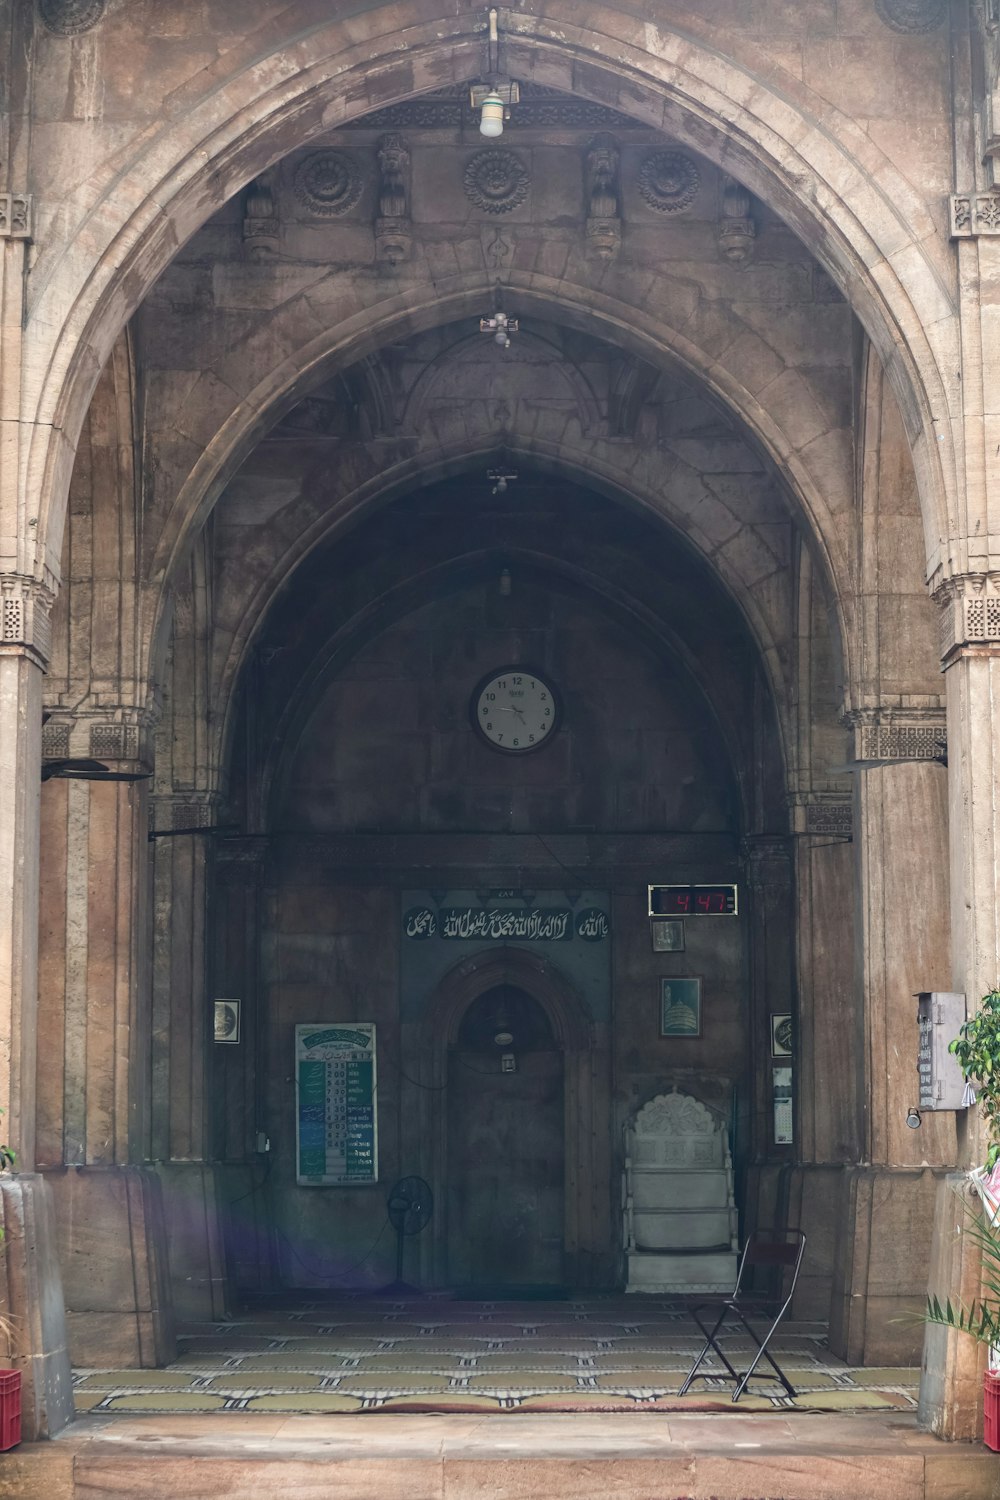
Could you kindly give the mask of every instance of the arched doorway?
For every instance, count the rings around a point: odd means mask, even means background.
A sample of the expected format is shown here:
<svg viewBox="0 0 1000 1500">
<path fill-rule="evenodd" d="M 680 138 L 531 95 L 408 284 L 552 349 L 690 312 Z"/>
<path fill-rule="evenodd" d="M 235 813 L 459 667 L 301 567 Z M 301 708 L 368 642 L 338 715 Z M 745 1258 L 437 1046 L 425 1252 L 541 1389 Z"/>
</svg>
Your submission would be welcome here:
<svg viewBox="0 0 1000 1500">
<path fill-rule="evenodd" d="M 464 1276 L 494 1276 L 494 1285 L 610 1286 L 616 1274 L 615 1227 L 608 1190 L 612 1169 L 610 1137 L 594 1128 L 594 1118 L 607 1118 L 610 1105 L 611 1048 L 608 1024 L 590 1017 L 582 997 L 554 963 L 522 948 L 507 945 L 478 952 L 451 968 L 427 998 L 420 1020 L 402 1026 L 401 1047 L 412 1063 L 401 1101 L 402 1129 L 415 1137 L 417 1169 L 433 1184 L 439 1211 L 420 1245 L 423 1285 L 452 1286 Z M 561 1172 L 544 1177 L 537 1168 L 533 1191 L 546 1204 L 548 1250 L 530 1263 L 532 1280 L 481 1250 L 480 1229 L 471 1248 L 452 1256 L 470 1220 L 464 1208 L 452 1228 L 453 1170 L 461 1177 L 483 1164 L 472 1142 L 453 1149 L 453 1136 L 470 1093 L 488 1081 L 467 1068 L 483 1068 L 487 1047 L 500 1054 L 509 1049 L 515 1056 L 514 1088 L 502 1104 L 504 1118 L 499 1125 L 490 1125 L 488 1103 L 512 1077 L 504 1074 L 474 1105 L 480 1145 L 485 1135 L 506 1143 L 528 1117 L 561 1153 Z M 520 1144 L 514 1145 L 514 1162 L 489 1166 L 497 1182 L 478 1191 L 497 1193 L 516 1170 Z M 500 1005 L 514 1043 L 501 1049 L 495 1042 Z M 505 1224 L 516 1222 L 518 1209 L 504 1205 Z M 523 1094 L 522 1111 L 518 1119 L 517 1098 Z"/>
<path fill-rule="evenodd" d="M 552 1288 L 563 1284 L 565 1248 L 565 1138 L 563 1056 L 545 1008 L 524 988 L 505 984 L 488 989 L 467 1007 L 448 1057 L 448 1171 L 447 1194 L 448 1272 L 451 1283 L 479 1291 Z"/>
</svg>

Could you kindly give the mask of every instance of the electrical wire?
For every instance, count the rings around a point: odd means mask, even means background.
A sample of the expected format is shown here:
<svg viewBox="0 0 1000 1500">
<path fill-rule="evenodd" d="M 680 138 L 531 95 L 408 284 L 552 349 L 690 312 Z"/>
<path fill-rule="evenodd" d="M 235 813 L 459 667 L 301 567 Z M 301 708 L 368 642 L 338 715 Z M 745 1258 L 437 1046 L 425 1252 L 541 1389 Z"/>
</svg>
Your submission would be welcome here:
<svg viewBox="0 0 1000 1500">
<path fill-rule="evenodd" d="M 276 1235 L 286 1246 L 293 1259 L 310 1275 L 323 1277 L 332 1286 L 346 1286 L 342 1278 L 331 1282 L 327 1270 L 310 1265 L 297 1251 L 289 1238 L 282 1230 L 275 1228 Z M 371 1258 L 391 1224 L 388 1215 L 378 1235 L 369 1248 L 359 1260 L 347 1267 L 338 1269 L 339 1278 L 347 1276 L 358 1270 Z"/>
</svg>

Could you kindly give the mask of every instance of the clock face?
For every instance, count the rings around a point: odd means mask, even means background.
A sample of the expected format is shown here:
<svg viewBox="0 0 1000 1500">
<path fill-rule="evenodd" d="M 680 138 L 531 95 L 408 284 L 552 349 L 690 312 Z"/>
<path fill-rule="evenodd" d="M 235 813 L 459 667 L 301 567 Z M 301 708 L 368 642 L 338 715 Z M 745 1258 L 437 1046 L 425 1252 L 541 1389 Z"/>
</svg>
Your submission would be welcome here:
<svg viewBox="0 0 1000 1500">
<path fill-rule="evenodd" d="M 511 754 L 523 754 L 539 748 L 551 737 L 558 720 L 558 702 L 549 681 L 521 664 L 495 671 L 482 681 L 473 694 L 471 705 L 471 717 L 476 730 L 493 748 Z"/>
</svg>

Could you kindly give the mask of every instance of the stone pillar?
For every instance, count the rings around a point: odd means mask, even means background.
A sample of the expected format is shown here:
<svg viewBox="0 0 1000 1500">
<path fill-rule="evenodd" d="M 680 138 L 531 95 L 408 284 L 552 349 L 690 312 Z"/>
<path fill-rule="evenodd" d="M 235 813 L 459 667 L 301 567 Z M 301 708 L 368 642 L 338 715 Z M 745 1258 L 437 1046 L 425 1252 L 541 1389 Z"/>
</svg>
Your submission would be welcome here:
<svg viewBox="0 0 1000 1500">
<path fill-rule="evenodd" d="M 215 995 L 241 1001 L 241 1035 L 238 1045 L 216 1045 L 212 1047 L 211 1134 L 220 1188 L 220 1214 L 224 1221 L 228 1268 L 236 1291 L 262 1295 L 276 1286 L 272 1233 L 262 1186 L 268 1173 L 268 1156 L 257 1136 L 268 1131 L 262 1098 L 266 1084 L 266 1033 L 260 971 L 264 914 L 263 891 L 268 841 L 263 836 L 219 841 L 216 849 L 213 936 Z"/>
<path fill-rule="evenodd" d="M 44 786 L 42 855 L 44 899 L 40 935 L 39 1163 L 55 1194 L 71 1347 L 76 1362 L 154 1365 L 171 1358 L 174 1348 L 172 1319 L 163 1263 L 164 1221 L 159 1181 L 142 1162 L 149 1087 L 149 1012 L 147 924 L 147 784 L 55 779 Z M 45 728 L 48 756 L 87 756 L 118 770 L 142 770 L 145 764 L 144 725 L 136 710 L 121 709 L 70 719 L 56 716 Z"/>
<path fill-rule="evenodd" d="M 902 1363 L 919 1359 L 934 1200 L 940 1175 L 956 1159 L 954 1116 L 926 1113 L 919 1131 L 906 1127 L 907 1112 L 918 1103 L 916 991 L 950 988 L 947 898 L 947 826 L 944 712 L 929 708 L 866 710 L 853 715 L 856 761 L 878 763 L 855 774 L 854 849 L 858 897 L 856 1022 L 861 1070 L 863 1140 L 857 1164 L 848 1168 L 842 1185 L 834 1254 L 834 1293 L 831 1314 L 831 1344 L 839 1355 L 857 1364 Z"/>
<path fill-rule="evenodd" d="M 797 1316 L 825 1319 L 829 1316 L 836 1238 L 845 1165 L 859 1160 L 861 1134 L 859 1101 L 860 1083 L 859 1039 L 854 1024 L 853 958 L 855 924 L 852 855 L 843 805 L 811 802 L 796 806 L 796 938 L 798 999 L 795 1043 L 796 1095 L 794 1163 L 786 1169 L 787 1218 L 790 1225 L 803 1228 L 809 1239 L 809 1262 L 804 1266 L 796 1308 Z"/>
<path fill-rule="evenodd" d="M 5 1355 L 22 1373 L 23 1435 L 32 1439 L 58 1431 L 73 1415 L 69 1358 L 50 1192 L 40 1177 L 31 1171 L 35 1153 L 35 1089 L 41 697 L 42 675 L 48 654 L 50 593 L 29 579 L 0 574 L 0 828 L 4 829 L 0 844 L 0 1105 L 5 1111 L 0 1134 L 17 1152 L 17 1173 L 0 1176 L 0 1212 L 5 1238 L 0 1255 L 0 1309 L 13 1323 Z"/>
<path fill-rule="evenodd" d="M 786 837 L 755 836 L 745 842 L 745 914 L 749 923 L 748 942 L 750 981 L 748 1042 L 751 1061 L 750 1094 L 741 1100 L 737 1118 L 734 1162 L 738 1173 L 746 1169 L 744 1234 L 784 1223 L 788 1214 L 783 1192 L 785 1168 L 794 1157 L 794 1146 L 774 1143 L 770 1015 L 790 1013 L 796 1026 L 793 962 L 794 929 L 791 902 L 793 865 L 791 840 Z"/>
<path fill-rule="evenodd" d="M 947 694 L 952 954 L 952 988 L 965 994 L 970 1014 L 983 994 L 1000 982 L 1000 890 L 996 879 L 1000 852 L 1000 573 L 954 577 L 938 591 L 944 609 L 943 656 Z M 981 1370 L 985 1354 L 970 1340 L 930 1326 L 927 1330 L 920 1402 L 921 1420 L 940 1436 L 972 1439 L 981 1428 Z M 964 1205 L 968 1202 L 962 1173 L 945 1181 L 938 1192 L 931 1271 L 931 1289 L 941 1295 L 969 1299 L 978 1293 L 981 1274 L 978 1257 L 962 1230 Z M 978 1109 L 959 1116 L 958 1163 L 965 1170 L 984 1161 L 986 1145 Z"/>
<path fill-rule="evenodd" d="M 218 1319 L 226 1314 L 225 1267 L 216 1170 L 210 1159 L 210 1082 L 208 1070 L 212 1035 L 207 946 L 209 865 L 213 857 L 211 837 L 199 832 L 213 824 L 217 799 L 215 794 L 184 791 L 154 797 L 151 823 L 165 835 L 154 840 L 153 910 L 152 1089 L 150 1121 L 150 1150 L 162 1187 L 166 1213 L 170 1279 L 177 1316 L 187 1319 Z"/>
</svg>

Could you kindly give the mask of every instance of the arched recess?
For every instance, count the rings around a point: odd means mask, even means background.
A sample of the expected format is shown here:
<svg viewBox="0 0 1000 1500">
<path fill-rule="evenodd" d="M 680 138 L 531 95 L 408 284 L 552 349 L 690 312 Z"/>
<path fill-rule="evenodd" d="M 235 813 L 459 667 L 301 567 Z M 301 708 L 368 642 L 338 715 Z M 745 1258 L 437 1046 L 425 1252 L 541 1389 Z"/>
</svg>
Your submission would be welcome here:
<svg viewBox="0 0 1000 1500">
<path fill-rule="evenodd" d="M 756 767 L 742 712 L 746 705 L 738 695 L 739 668 L 747 665 L 741 656 L 738 666 L 717 643 L 714 650 L 702 631 L 699 650 L 633 590 L 631 594 L 573 561 L 506 547 L 503 552 L 504 562 L 522 579 L 526 574 L 554 593 L 561 588 L 575 592 L 657 655 L 668 659 L 701 702 L 732 768 L 740 807 L 739 826 L 746 831 L 765 827 L 775 834 L 785 831 L 788 816 L 787 787 L 779 713 L 772 700 L 758 707 L 758 721 L 753 728 L 758 751 L 769 764 Z M 496 570 L 496 554 L 490 551 L 451 557 L 381 596 L 376 607 L 350 619 L 330 639 L 319 638 L 317 650 L 298 677 L 262 755 L 261 784 L 247 800 L 269 810 L 264 828 L 281 828 L 280 811 L 287 789 L 284 784 L 297 749 L 309 733 L 309 721 L 328 688 L 364 640 L 380 635 L 428 600 L 443 599 L 472 581 L 490 585 Z"/>
<path fill-rule="evenodd" d="M 287 29 L 268 51 L 255 35 L 171 95 L 171 115 L 101 164 L 65 211 L 76 214 L 80 229 L 38 261 L 29 338 L 31 385 L 38 389 L 30 451 L 22 472 L 26 492 L 41 496 L 38 571 L 56 578 L 70 469 L 76 440 L 97 375 L 120 329 L 181 243 L 224 201 L 290 148 L 365 112 L 440 85 L 442 76 L 470 79 L 480 71 L 479 13 L 428 17 L 421 0 L 367 12 L 376 40 L 357 43 L 354 18 L 315 25 L 310 7 L 282 15 Z M 925 205 L 867 135 L 788 72 L 742 65 L 728 55 L 724 30 L 687 19 L 684 28 L 656 28 L 609 7 L 585 16 L 568 0 L 554 0 L 539 13 L 516 13 L 510 67 L 522 77 L 556 81 L 582 98 L 598 99 L 668 132 L 727 168 L 802 233 L 849 299 L 886 365 L 906 420 L 918 476 L 928 556 L 934 561 L 950 508 L 957 506 L 953 401 L 956 333 L 953 300 L 927 247 L 936 234 Z M 91 253 L 74 253 L 77 233 Z M 32 328 L 53 330 L 48 337 L 31 338 Z"/>
<path fill-rule="evenodd" d="M 295 574 L 321 548 L 372 511 L 430 483 L 478 471 L 502 453 L 529 472 L 570 481 L 630 509 L 650 513 L 677 535 L 679 544 L 696 549 L 738 609 L 757 648 L 777 718 L 785 771 L 790 783 L 797 773 L 796 730 L 792 715 L 790 640 L 782 634 L 780 622 L 768 609 L 772 601 L 764 592 L 760 598 L 708 536 L 700 536 L 682 515 L 665 506 L 665 495 L 641 481 L 634 468 L 611 466 L 622 452 L 609 446 L 603 454 L 582 445 L 574 456 L 549 451 L 529 437 L 509 433 L 501 446 L 492 433 L 481 446 L 464 442 L 441 454 L 428 466 L 424 457 L 387 466 L 379 455 L 372 459 L 371 476 L 344 495 L 302 528 L 293 545 L 276 562 L 264 585 L 245 601 L 236 630 L 212 687 L 219 709 L 212 728 L 218 737 L 212 753 L 219 768 L 227 764 L 234 731 L 234 695 L 250 653 L 265 627 L 270 611 L 283 590 L 294 585 Z M 834 648 L 840 652 L 845 681 L 850 671 L 849 643 L 850 601 L 836 591 L 820 557 L 816 565 L 835 628 Z"/>
<path fill-rule="evenodd" d="M 543 1006 L 564 1057 L 565 1161 L 565 1241 L 567 1281 L 578 1287 L 609 1285 L 613 1277 L 615 1232 L 609 1187 L 611 1171 L 610 1140 L 594 1129 L 594 1119 L 606 1119 L 610 1103 L 610 1044 L 608 1024 L 596 1022 L 587 1014 L 573 986 L 554 964 L 516 946 L 505 946 L 472 955 L 452 968 L 428 997 L 421 1016 L 401 1026 L 403 1055 L 414 1060 L 413 1082 L 403 1080 L 401 1109 L 404 1133 L 417 1143 L 419 1165 L 413 1167 L 432 1184 L 438 1205 L 444 1204 L 447 1167 L 447 1115 L 448 1049 L 456 1044 L 460 1023 L 469 1005 L 485 992 L 505 984 L 516 985 Z M 423 1272 L 431 1284 L 442 1285 L 446 1277 L 447 1225 L 439 1212 L 422 1248 Z"/>
<path fill-rule="evenodd" d="M 768 406 L 763 392 L 751 390 L 720 356 L 702 348 L 665 316 L 594 288 L 531 272 L 507 277 L 504 293 L 525 317 L 550 318 L 566 328 L 598 336 L 657 367 L 678 365 L 735 417 L 752 443 L 767 455 L 794 508 L 803 515 L 810 538 L 830 583 L 835 608 L 841 609 L 850 592 L 850 543 L 839 531 L 830 504 L 828 471 L 834 459 L 815 452 L 816 429 L 794 405 L 779 417 Z M 165 581 L 243 461 L 272 425 L 312 387 L 384 346 L 411 334 L 479 318 L 484 298 L 492 296 L 494 284 L 484 270 L 450 278 L 447 287 L 418 285 L 389 296 L 375 308 L 365 305 L 315 333 L 315 315 L 310 316 L 310 338 L 269 370 L 267 377 L 219 418 L 217 431 L 179 487 L 148 572 L 154 587 Z"/>
</svg>

